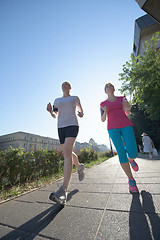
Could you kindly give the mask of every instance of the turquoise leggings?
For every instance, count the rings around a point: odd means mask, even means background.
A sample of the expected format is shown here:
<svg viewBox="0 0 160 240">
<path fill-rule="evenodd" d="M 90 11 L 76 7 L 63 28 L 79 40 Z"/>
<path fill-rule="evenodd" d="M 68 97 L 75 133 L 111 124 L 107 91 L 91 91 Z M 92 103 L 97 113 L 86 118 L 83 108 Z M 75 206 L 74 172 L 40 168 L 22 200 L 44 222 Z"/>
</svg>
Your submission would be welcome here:
<svg viewBox="0 0 160 240">
<path fill-rule="evenodd" d="M 136 142 L 134 133 L 132 125 L 127 127 L 115 129 L 109 129 L 108 131 L 110 138 L 111 138 L 114 145 L 116 149 L 119 159 L 120 163 L 124 163 L 128 162 L 128 158 L 136 158 L 138 154 L 138 151 Z"/>
</svg>

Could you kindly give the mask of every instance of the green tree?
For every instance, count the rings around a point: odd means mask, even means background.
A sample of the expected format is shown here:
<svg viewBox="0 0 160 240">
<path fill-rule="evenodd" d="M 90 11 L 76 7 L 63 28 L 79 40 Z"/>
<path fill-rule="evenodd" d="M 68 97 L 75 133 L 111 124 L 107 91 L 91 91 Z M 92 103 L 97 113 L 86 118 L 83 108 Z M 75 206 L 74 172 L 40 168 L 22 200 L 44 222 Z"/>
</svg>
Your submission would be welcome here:
<svg viewBox="0 0 160 240">
<path fill-rule="evenodd" d="M 145 110 L 139 108 L 137 104 L 131 106 L 131 111 L 130 118 L 133 124 L 134 131 L 136 139 L 136 141 L 138 145 L 142 145 L 142 139 L 141 134 L 144 132 L 148 134 L 150 136 L 154 143 L 156 148 L 159 149 L 160 149 L 160 135 L 158 134 L 160 131 L 160 121 L 153 120 L 147 116 L 149 115 L 143 111 Z"/>
<path fill-rule="evenodd" d="M 130 60 L 123 65 L 123 72 L 119 74 L 120 76 L 119 80 L 123 81 L 122 86 L 120 90 L 123 94 L 129 95 L 133 94 L 132 104 L 138 104 L 139 109 L 143 109 L 148 115 L 150 119 L 156 120 L 160 120 L 160 48 L 158 49 L 155 48 L 157 43 L 160 39 L 159 32 L 158 32 L 153 35 L 151 40 L 151 44 L 146 41 L 144 45 L 145 51 L 143 55 L 135 56 L 132 53 Z"/>
</svg>

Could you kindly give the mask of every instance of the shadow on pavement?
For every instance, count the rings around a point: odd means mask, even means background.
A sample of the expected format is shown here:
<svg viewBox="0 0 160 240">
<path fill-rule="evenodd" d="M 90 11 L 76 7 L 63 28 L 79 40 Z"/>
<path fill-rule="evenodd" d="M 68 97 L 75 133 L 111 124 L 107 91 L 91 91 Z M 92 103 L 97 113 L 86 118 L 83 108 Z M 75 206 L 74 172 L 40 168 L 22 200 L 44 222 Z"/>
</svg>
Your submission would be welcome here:
<svg viewBox="0 0 160 240">
<path fill-rule="evenodd" d="M 142 202 L 144 211 L 147 215 L 149 219 L 152 230 L 152 232 L 154 239 L 160 239 L 160 218 L 156 212 L 155 214 L 155 209 L 153 201 L 152 196 L 149 192 L 143 191 L 141 192 L 143 203 Z"/>
<path fill-rule="evenodd" d="M 153 158 L 150 158 L 148 154 L 140 154 L 139 152 L 138 157 L 139 158 L 152 161 L 160 161 L 160 156 L 156 157 L 157 156 L 153 156 Z"/>
<path fill-rule="evenodd" d="M 77 189 L 73 190 L 72 191 L 68 193 L 67 200 L 68 201 L 70 201 L 73 196 L 74 195 L 80 191 Z"/>
<path fill-rule="evenodd" d="M 138 194 L 133 194 L 132 202 L 131 204 L 129 220 L 130 232 L 130 240 L 137 240 L 141 239 L 150 240 L 154 239 L 155 240 L 159 240 L 160 238 L 160 218 L 156 212 L 155 214 L 155 209 L 152 198 L 151 193 L 144 191 L 141 192 L 142 200 L 142 205 Z"/>
<path fill-rule="evenodd" d="M 48 225 L 64 207 L 65 206 L 53 202 L 53 206 L 42 212 L 36 216 L 14 230 L 3 237 L 0 239 L 5 240 L 31 240 L 35 238 L 38 234 L 40 232 Z M 68 194 L 68 196 L 67 200 L 69 200 L 71 199 L 73 195 L 75 195 L 78 191 L 79 190 L 75 189 Z M 54 239 L 53 236 L 52 239 Z M 58 240 L 57 238 L 56 240 Z"/>
</svg>

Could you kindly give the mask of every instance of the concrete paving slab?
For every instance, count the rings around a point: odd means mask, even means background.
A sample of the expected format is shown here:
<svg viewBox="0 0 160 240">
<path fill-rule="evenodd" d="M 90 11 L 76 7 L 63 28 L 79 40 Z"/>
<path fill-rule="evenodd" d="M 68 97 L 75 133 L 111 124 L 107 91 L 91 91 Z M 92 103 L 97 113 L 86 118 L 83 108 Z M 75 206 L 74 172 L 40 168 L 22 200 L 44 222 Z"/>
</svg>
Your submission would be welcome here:
<svg viewBox="0 0 160 240">
<path fill-rule="evenodd" d="M 20 201 L 24 201 L 32 203 L 39 203 L 39 202 L 47 204 L 48 203 L 50 203 L 49 196 L 51 192 L 52 191 L 47 190 L 49 191 L 45 191 L 43 187 L 43 189 L 35 191 L 31 193 L 20 197 L 14 200 L 20 202 Z"/>
<path fill-rule="evenodd" d="M 153 177 L 151 178 L 143 178 L 143 183 L 147 183 L 152 184 L 156 183 L 159 184 L 160 182 L 160 177 Z"/>
<path fill-rule="evenodd" d="M 128 239 L 129 233 L 129 213 L 123 212 L 106 211 L 104 217 L 103 221 L 100 227 L 98 234 L 96 238 L 98 240 L 104 239 L 115 240 L 121 240 L 130 239 L 129 237 Z"/>
<path fill-rule="evenodd" d="M 103 173 L 100 174 L 96 172 L 93 173 L 95 174 L 90 174 L 90 176 L 87 175 L 85 178 L 86 179 L 95 179 L 96 176 L 96 179 L 101 179 L 99 180 L 104 179 L 111 179 L 109 178 L 114 179 L 115 178 L 115 174 L 117 173 L 111 173 L 101 174 Z"/>
<path fill-rule="evenodd" d="M 1 237 L 0 239 L 3 240 L 10 240 L 21 239 L 25 239 L 28 235 L 28 231 L 27 233 L 23 231 L 17 230 L 14 229 L 6 226 L 0 226 L 0 237 Z"/>
<path fill-rule="evenodd" d="M 160 175 L 160 172 L 140 172 L 142 173 L 137 172 L 136 175 L 137 178 L 141 177 L 142 179 L 145 178 L 154 178 L 158 177 L 159 179 Z"/>
<path fill-rule="evenodd" d="M 128 183 L 118 183 L 114 184 L 114 185 L 112 189 L 112 193 L 127 193 L 128 195 L 129 192 L 128 187 Z"/>
<path fill-rule="evenodd" d="M 33 235 L 29 235 L 29 237 L 24 240 L 33 240 L 31 239 L 38 240 L 46 240 L 46 237 L 42 237 Z M 49 239 L 55 240 L 59 240 L 61 239 L 56 239 L 50 238 Z"/>
<path fill-rule="evenodd" d="M 142 212 L 144 211 L 141 204 L 141 199 L 139 195 L 140 194 L 132 194 L 134 195 L 127 193 L 129 194 L 112 194 L 109 199 L 109 202 L 107 206 L 107 211 L 108 209 L 111 210 L 125 211 L 129 212 L 131 211 L 134 212 Z"/>
<path fill-rule="evenodd" d="M 47 186 L 45 186 L 39 189 L 39 191 L 46 191 L 50 192 L 55 191 L 58 189 L 58 185 L 59 187 L 62 183 L 62 181 L 58 181 L 58 182 L 51 184 Z"/>
<path fill-rule="evenodd" d="M 107 239 L 112 240 L 143 240 L 141 239 L 147 240 L 156 239 L 158 240 L 160 235 L 160 228 L 158 227 L 159 221 L 159 216 L 155 214 L 152 214 L 152 222 L 148 222 L 148 218 L 146 214 L 142 213 L 137 213 L 131 212 L 131 213 L 119 211 L 106 211 L 105 215 L 96 239 L 97 240 Z M 158 222 L 157 220 L 158 217 Z"/>
<path fill-rule="evenodd" d="M 114 178 L 98 178 L 95 177 L 91 178 L 87 178 L 82 182 L 87 183 L 91 183 L 100 184 L 113 183 L 114 182 Z"/>
<path fill-rule="evenodd" d="M 16 212 L 17 208 L 16 207 L 14 215 L 10 215 L 10 220 L 9 217 L 7 223 L 5 223 L 6 221 L 5 217 L 2 223 L 7 225 L 14 230 L 4 236 L 4 232 L 0 232 L 0 237 L 1 235 L 5 237 L 5 239 L 13 239 L 11 240 L 18 239 L 24 239 L 30 235 L 34 232 L 41 228 L 41 226 L 45 227 L 47 221 L 47 224 L 52 221 L 58 213 L 62 210 L 62 206 L 55 204 L 50 207 L 49 208 L 44 210 L 44 205 L 40 204 L 39 205 L 39 214 L 37 214 L 37 211 L 35 211 L 36 204 L 31 203 L 33 207 L 28 209 L 28 214 L 27 212 L 23 213 L 24 208 L 20 207 L 21 212 Z M 16 238 L 13 237 L 16 236 Z"/>
<path fill-rule="evenodd" d="M 128 179 L 124 176 L 122 177 L 117 177 L 115 181 L 116 185 L 118 182 L 118 184 L 122 183 L 120 184 L 124 184 L 128 183 Z M 124 174 L 123 173 L 123 175 L 124 175 Z"/>
<path fill-rule="evenodd" d="M 120 167 L 118 166 L 117 166 L 113 168 L 110 163 L 110 168 L 108 168 L 108 164 L 109 164 L 106 160 L 106 162 L 105 166 L 102 162 L 101 164 L 103 164 L 98 166 L 100 167 L 95 166 L 97 167 L 92 167 L 88 169 L 85 169 L 85 172 L 88 177 L 93 174 L 97 173 L 98 174 L 107 175 L 109 175 L 107 174 L 112 175 L 116 173 L 118 168 Z M 89 170 L 92 169 L 92 171 Z"/>
<path fill-rule="evenodd" d="M 77 183 L 71 182 L 69 185 L 68 191 L 73 191 L 71 190 L 77 189 L 79 192 L 84 191 L 85 191 L 87 187 L 89 184 L 88 183 L 80 182 Z"/>
<path fill-rule="evenodd" d="M 109 196 L 109 194 L 103 193 L 81 193 L 70 202 L 68 202 L 67 206 L 74 206 L 88 208 L 98 209 L 103 210 L 105 206 Z"/>
<path fill-rule="evenodd" d="M 81 192 L 85 192 L 100 193 L 108 193 L 108 195 L 111 191 L 113 184 L 114 183 L 110 183 L 100 184 L 102 183 L 98 184 L 94 184 L 95 183 L 91 184 L 88 184 L 84 190 Z"/>
<path fill-rule="evenodd" d="M 20 197 L 15 199 L 14 201 L 21 202 L 34 203 L 51 204 L 52 204 L 51 200 L 49 198 L 50 194 L 52 191 L 56 191 L 58 189 L 57 186 L 53 185 L 52 184 L 52 189 L 49 190 L 48 187 L 46 190 L 46 187 L 42 188 L 39 190 L 32 192 L 31 193 Z M 70 200 L 73 196 L 73 195 L 77 194 L 79 190 L 77 189 L 73 189 L 68 192 L 68 200 Z"/>
<path fill-rule="evenodd" d="M 49 222 L 48 225 L 46 223 L 46 227 L 40 230 L 38 228 L 38 233 L 43 235 L 44 236 L 49 237 L 51 236 L 56 239 L 67 240 L 75 239 L 88 240 L 93 240 L 97 228 L 102 215 L 103 210 L 96 210 L 84 208 L 71 207 L 67 206 L 54 218 L 54 220 Z"/>
<path fill-rule="evenodd" d="M 107 209 L 117 210 L 128 211 L 140 212 L 159 213 L 157 206 L 154 200 L 152 199 L 156 196 L 152 196 L 150 193 L 143 190 L 140 194 L 112 194 L 112 195 L 108 204 Z M 119 204 L 120 203 L 122 204 Z"/>
<path fill-rule="evenodd" d="M 48 216 L 57 214 L 61 209 L 61 206 L 55 203 L 54 205 L 51 201 L 51 204 L 42 204 L 24 201 L 20 202 L 16 201 L 11 201 L 4 204 L 1 206 L 0 223 L 11 226 L 17 228 L 19 229 L 17 230 L 23 230 L 28 231 L 28 230 L 32 231 L 40 225 L 46 219 L 48 219 Z"/>
<path fill-rule="evenodd" d="M 156 193 L 154 194 L 160 195 L 160 183 L 156 183 L 152 184 L 153 183 L 145 184 L 147 183 L 143 184 L 145 189 L 151 193 Z"/>
</svg>

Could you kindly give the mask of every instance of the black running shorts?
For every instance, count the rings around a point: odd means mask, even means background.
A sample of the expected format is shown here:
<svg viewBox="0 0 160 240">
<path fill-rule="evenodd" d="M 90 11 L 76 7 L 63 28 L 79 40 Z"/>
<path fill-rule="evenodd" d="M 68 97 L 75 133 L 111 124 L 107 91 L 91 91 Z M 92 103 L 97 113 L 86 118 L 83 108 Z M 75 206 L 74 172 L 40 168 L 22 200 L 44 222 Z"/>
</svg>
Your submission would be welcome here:
<svg viewBox="0 0 160 240">
<path fill-rule="evenodd" d="M 78 134 L 79 128 L 79 126 L 78 126 L 72 125 L 74 126 L 70 126 L 59 128 L 58 127 L 58 132 L 60 143 L 60 144 L 64 144 L 65 140 L 65 138 L 71 137 L 76 138 Z"/>
</svg>

